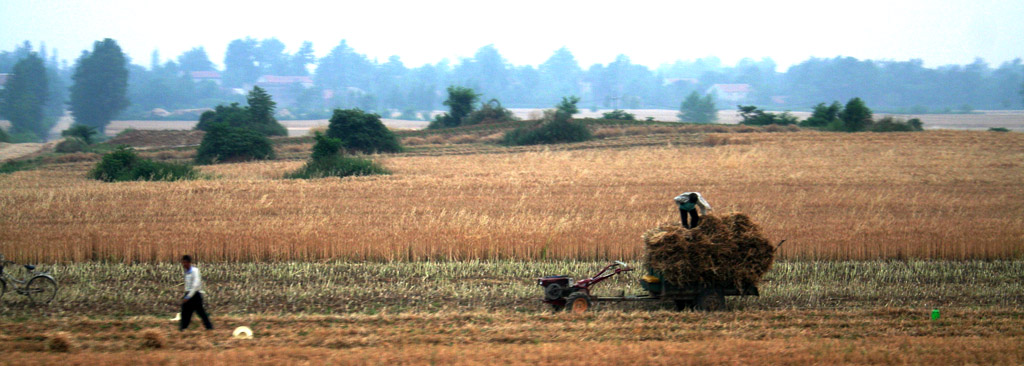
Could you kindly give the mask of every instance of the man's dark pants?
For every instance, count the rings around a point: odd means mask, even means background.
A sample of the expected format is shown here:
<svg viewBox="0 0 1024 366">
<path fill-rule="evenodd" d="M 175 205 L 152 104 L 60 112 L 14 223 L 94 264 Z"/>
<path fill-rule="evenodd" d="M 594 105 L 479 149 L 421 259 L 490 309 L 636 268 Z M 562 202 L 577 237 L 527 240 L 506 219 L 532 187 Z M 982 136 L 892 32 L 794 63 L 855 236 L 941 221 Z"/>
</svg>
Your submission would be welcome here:
<svg viewBox="0 0 1024 366">
<path fill-rule="evenodd" d="M 213 329 L 212 323 L 210 322 L 209 317 L 204 308 L 202 294 L 197 292 L 194 296 L 186 301 L 182 304 L 180 324 L 180 330 L 183 330 L 189 327 L 193 312 L 197 313 L 206 329 Z"/>
<path fill-rule="evenodd" d="M 681 219 L 683 227 L 688 229 L 693 228 L 697 226 L 700 220 L 696 208 L 690 210 L 686 210 L 680 209 Z M 691 217 L 690 224 L 687 223 L 687 214 Z"/>
</svg>

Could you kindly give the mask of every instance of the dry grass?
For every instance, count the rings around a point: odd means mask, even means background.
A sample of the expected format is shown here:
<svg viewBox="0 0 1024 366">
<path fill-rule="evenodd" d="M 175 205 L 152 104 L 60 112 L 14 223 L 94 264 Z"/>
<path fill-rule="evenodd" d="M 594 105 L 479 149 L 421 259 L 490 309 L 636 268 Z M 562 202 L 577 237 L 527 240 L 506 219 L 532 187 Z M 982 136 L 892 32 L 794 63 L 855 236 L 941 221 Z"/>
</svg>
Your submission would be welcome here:
<svg viewBox="0 0 1024 366">
<path fill-rule="evenodd" d="M 679 219 L 671 198 L 684 190 L 702 191 L 718 212 L 743 211 L 761 223 L 771 240 L 789 239 L 779 255 L 789 259 L 964 258 L 1020 258 L 1024 253 L 1019 241 L 1024 235 L 1024 192 L 1018 188 L 1024 176 L 1024 135 L 977 132 L 871 133 L 849 134 L 802 132 L 779 134 L 757 133 L 742 135 L 750 144 L 707 147 L 666 145 L 617 149 L 563 150 L 539 149 L 531 152 L 453 156 L 414 156 L 379 158 L 394 175 L 344 179 L 280 180 L 281 173 L 296 169 L 302 162 L 256 162 L 202 167 L 221 179 L 179 182 L 100 183 L 83 177 L 88 165 L 0 175 L 0 252 L 18 260 L 43 262 L 98 260 L 131 261 L 167 260 L 187 251 L 210 261 L 317 260 L 325 259 L 396 260 L 508 258 L 635 259 L 643 252 L 639 234 L 660 223 Z"/>
<path fill-rule="evenodd" d="M 908 309 L 883 308 L 863 311 L 775 311 L 713 314 L 656 312 L 608 313 L 585 315 L 527 315 L 504 312 L 273 317 L 216 317 L 220 329 L 213 332 L 188 331 L 169 340 L 163 350 L 138 350 L 133 328 L 174 326 L 164 319 L 145 317 L 126 319 L 55 319 L 27 322 L 0 322 L 5 342 L 0 342 L 5 362 L 24 364 L 109 364 L 129 361 L 134 364 L 248 363 L 269 364 L 537 364 L 541 363 L 692 364 L 738 364 L 759 363 L 792 365 L 811 364 L 1017 364 L 1024 361 L 1024 333 L 1018 313 L 1012 310 L 970 310 L 946 315 L 940 322 L 927 320 L 927 312 Z M 43 354 L 34 335 L 53 328 L 72 333 L 82 345 L 73 355 Z M 256 334 L 253 340 L 230 339 L 230 329 L 240 325 L 252 326 Z"/>
</svg>

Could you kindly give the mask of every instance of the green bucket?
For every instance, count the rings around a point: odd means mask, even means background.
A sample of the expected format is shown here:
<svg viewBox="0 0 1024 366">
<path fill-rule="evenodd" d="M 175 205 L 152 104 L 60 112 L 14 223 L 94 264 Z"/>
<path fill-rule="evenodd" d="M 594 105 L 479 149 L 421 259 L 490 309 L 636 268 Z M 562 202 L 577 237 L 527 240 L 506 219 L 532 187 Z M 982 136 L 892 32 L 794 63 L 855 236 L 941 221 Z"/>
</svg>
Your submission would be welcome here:
<svg viewBox="0 0 1024 366">
<path fill-rule="evenodd" d="M 940 319 L 940 310 L 938 309 L 933 309 L 931 312 L 931 320 L 935 321 Z"/>
</svg>

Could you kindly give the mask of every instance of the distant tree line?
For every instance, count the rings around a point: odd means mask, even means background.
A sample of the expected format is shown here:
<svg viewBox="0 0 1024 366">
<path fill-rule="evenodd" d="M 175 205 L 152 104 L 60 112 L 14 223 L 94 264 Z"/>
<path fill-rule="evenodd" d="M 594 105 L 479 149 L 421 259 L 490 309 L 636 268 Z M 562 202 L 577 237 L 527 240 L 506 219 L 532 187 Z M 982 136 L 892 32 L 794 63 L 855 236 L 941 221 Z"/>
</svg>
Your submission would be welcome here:
<svg viewBox="0 0 1024 366">
<path fill-rule="evenodd" d="M 807 110 L 822 100 L 847 100 L 856 96 L 882 111 L 917 113 L 1021 108 L 1024 65 L 1020 59 L 994 67 L 979 59 L 967 65 L 924 67 L 922 60 L 898 61 L 859 60 L 851 57 L 811 58 L 780 73 L 773 59 L 744 59 L 730 66 L 713 57 L 665 64 L 654 69 L 633 63 L 627 55 L 620 55 L 608 63 L 582 67 L 567 48 L 558 49 L 540 65 L 512 65 L 491 45 L 482 47 L 471 57 L 408 68 L 397 55 L 380 62 L 356 51 L 343 40 L 324 57 L 315 57 L 313 43 L 305 42 L 291 53 L 281 40 L 244 38 L 230 42 L 219 71 L 203 47 L 196 47 L 170 60 L 165 60 L 155 50 L 147 67 L 130 63 L 126 56 L 127 86 L 123 99 L 112 100 L 102 109 L 111 111 L 112 116 L 93 116 L 80 105 L 85 124 L 93 119 L 150 117 L 154 109 L 174 110 L 208 108 L 214 105 L 244 102 L 246 93 L 262 75 L 310 77 L 312 87 L 296 86 L 287 102 L 279 98 L 279 112 L 287 111 L 297 118 L 329 118 L 335 108 L 358 108 L 385 116 L 401 114 L 402 118 L 430 119 L 426 111 L 441 109 L 449 85 L 476 90 L 479 101 L 499 100 L 504 108 L 549 106 L 565 95 L 579 95 L 581 109 L 629 109 L 642 108 L 679 109 L 684 101 L 690 102 L 691 122 L 707 122 L 707 100 L 690 101 L 690 95 L 704 98 L 707 88 L 718 83 L 749 84 L 752 91 L 743 103 L 779 108 Z M 43 63 L 47 84 L 41 121 L 37 129 L 17 127 L 11 134 L 40 134 L 61 115 L 72 98 L 70 89 L 76 69 L 88 66 L 81 56 L 74 65 L 59 62 L 55 51 L 47 54 L 43 45 L 37 53 L 27 41 L 12 51 L 0 51 L 0 73 L 13 73 L 16 65 L 34 53 Z M 98 57 L 117 44 L 104 40 L 88 54 Z M 218 72 L 220 80 L 194 79 L 191 72 Z M 82 81 L 105 71 L 98 69 L 77 75 Z"/>
</svg>

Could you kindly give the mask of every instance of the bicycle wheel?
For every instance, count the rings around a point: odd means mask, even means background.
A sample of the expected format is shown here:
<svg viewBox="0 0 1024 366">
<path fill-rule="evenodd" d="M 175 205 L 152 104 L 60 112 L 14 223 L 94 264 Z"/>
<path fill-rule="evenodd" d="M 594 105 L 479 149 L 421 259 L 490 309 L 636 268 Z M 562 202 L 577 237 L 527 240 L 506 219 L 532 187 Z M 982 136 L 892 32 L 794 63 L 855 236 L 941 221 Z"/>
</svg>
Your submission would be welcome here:
<svg viewBox="0 0 1024 366">
<path fill-rule="evenodd" d="M 26 293 L 35 304 L 49 304 L 55 296 L 57 292 L 57 284 L 52 278 L 45 276 L 36 276 L 30 280 L 26 288 Z"/>
</svg>

